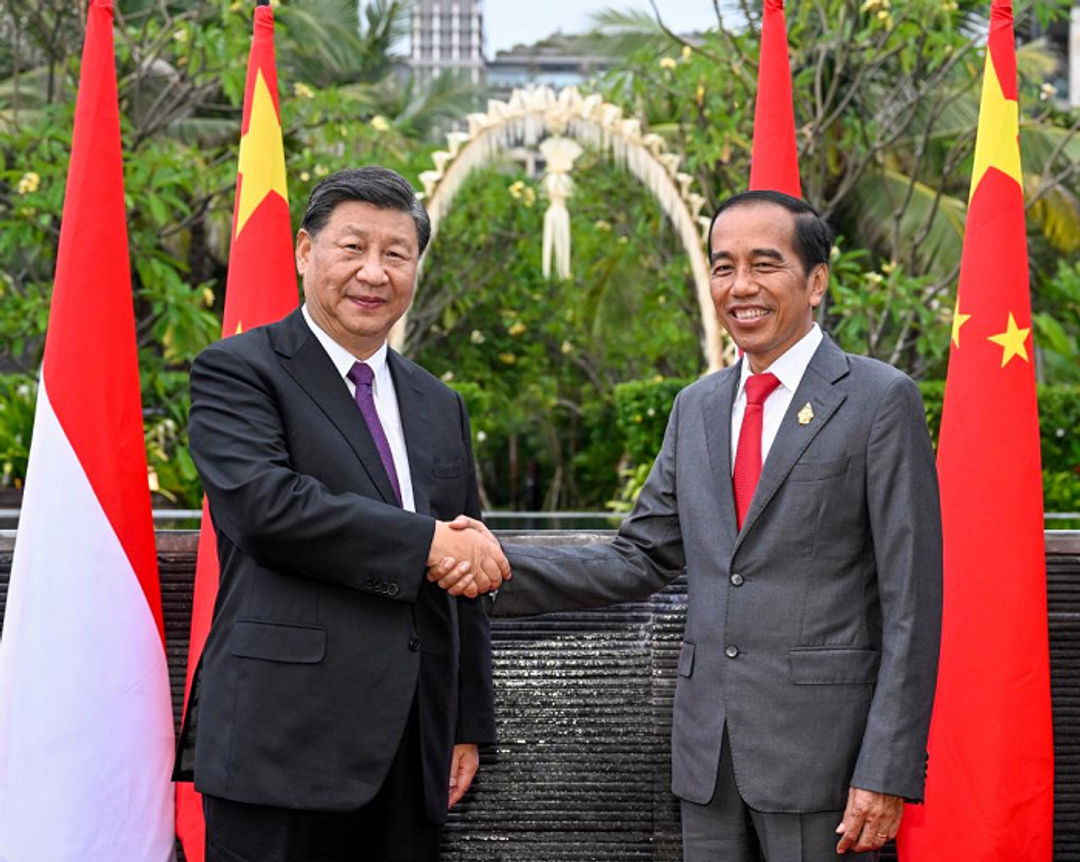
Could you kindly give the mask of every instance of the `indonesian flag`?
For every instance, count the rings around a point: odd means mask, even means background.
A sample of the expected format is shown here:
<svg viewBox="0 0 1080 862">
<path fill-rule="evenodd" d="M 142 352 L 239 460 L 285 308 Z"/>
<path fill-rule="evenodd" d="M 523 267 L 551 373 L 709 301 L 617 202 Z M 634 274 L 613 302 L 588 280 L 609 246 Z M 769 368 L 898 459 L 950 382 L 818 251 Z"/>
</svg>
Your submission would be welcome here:
<svg viewBox="0 0 1080 862">
<path fill-rule="evenodd" d="M 775 190 L 800 199 L 801 194 L 793 108 L 793 96 L 783 0 L 764 0 L 756 102 L 749 190 Z"/>
<path fill-rule="evenodd" d="M 1032 344 L 1028 265 L 1019 143 L 1017 77 L 1011 9 L 1008 0 L 993 0 L 965 239 L 955 308 L 938 459 L 943 517 L 945 578 L 942 654 L 930 737 L 926 805 L 907 808 L 900 836 L 900 852 L 905 862 L 936 862 L 958 849 L 965 858 L 987 862 L 1050 862 L 1053 842 L 1053 759 L 1040 449 Z"/>
<path fill-rule="evenodd" d="M 114 59 L 112 0 L 92 0 L 89 10 L 56 270 L 24 499 L 16 543 L 0 652 L 0 859 L 11 862 L 165 862 L 173 853 L 171 773 L 174 735 L 143 432 L 121 158 L 121 144 Z"/>
<path fill-rule="evenodd" d="M 257 6 L 254 15 L 254 34 L 249 59 L 239 154 L 237 188 L 223 322 L 224 337 L 280 319 L 297 307 L 298 299 L 275 66 L 273 12 L 269 6 Z M 209 631 L 219 583 L 219 568 L 215 536 L 207 504 L 204 500 L 196 569 L 185 697 L 185 710 L 195 670 Z M 205 829 L 200 795 L 189 782 L 177 783 L 176 830 L 189 862 L 200 862 L 204 859 Z"/>
</svg>

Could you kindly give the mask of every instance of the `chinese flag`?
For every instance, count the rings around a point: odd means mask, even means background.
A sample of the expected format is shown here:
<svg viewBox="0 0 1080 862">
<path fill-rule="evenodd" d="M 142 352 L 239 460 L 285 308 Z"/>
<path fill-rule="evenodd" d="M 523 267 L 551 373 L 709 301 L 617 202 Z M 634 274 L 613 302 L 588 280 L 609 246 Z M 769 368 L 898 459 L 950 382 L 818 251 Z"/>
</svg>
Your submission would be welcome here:
<svg viewBox="0 0 1080 862">
<path fill-rule="evenodd" d="M 227 337 L 279 319 L 294 309 L 298 302 L 275 65 L 273 12 L 269 5 L 255 8 L 253 40 L 249 58 L 239 153 L 237 185 L 222 334 Z M 194 673 L 208 633 L 219 583 L 216 539 L 207 505 L 204 501 L 196 570 L 185 698 L 185 711 Z M 204 860 L 205 828 L 200 797 L 190 782 L 177 784 L 176 830 L 189 862 Z"/>
<path fill-rule="evenodd" d="M 94 0 L 89 5 L 57 259 L 25 491 L 14 555 L 0 651 L 0 859 L 18 862 L 166 862 L 173 857 L 173 794 L 170 780 L 175 742 L 143 429 L 125 205 L 113 35 L 113 0 Z"/>
<path fill-rule="evenodd" d="M 801 197 L 793 108 L 793 96 L 783 0 L 764 0 L 760 52 L 749 189 L 779 191 L 797 198 Z"/>
<path fill-rule="evenodd" d="M 1008 0 L 993 0 L 971 189 L 943 412 L 938 460 L 943 517 L 945 569 L 943 635 L 939 679 L 931 728 L 925 806 L 908 806 L 899 839 L 904 862 L 933 862 L 956 854 L 981 862 L 1050 862 L 1053 842 L 1053 757 L 1041 473 L 1020 151 L 1017 76 L 1011 8 Z"/>
</svg>

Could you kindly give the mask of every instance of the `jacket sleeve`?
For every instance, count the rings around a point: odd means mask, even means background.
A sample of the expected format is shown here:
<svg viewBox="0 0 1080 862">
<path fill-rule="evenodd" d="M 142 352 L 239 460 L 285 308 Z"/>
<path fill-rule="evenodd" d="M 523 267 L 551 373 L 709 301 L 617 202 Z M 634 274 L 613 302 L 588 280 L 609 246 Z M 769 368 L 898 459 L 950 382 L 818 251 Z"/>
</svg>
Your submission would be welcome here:
<svg viewBox="0 0 1080 862">
<path fill-rule="evenodd" d="M 886 387 L 872 422 L 866 455 L 868 517 L 876 566 L 882 618 L 882 651 L 878 679 L 851 785 L 920 802 L 924 791 L 926 744 L 935 689 L 941 625 L 942 579 L 942 547 L 940 509 L 936 471 L 921 398 L 913 381 L 902 376 Z"/>
<path fill-rule="evenodd" d="M 556 611 L 595 607 L 642 599 L 659 590 L 685 570 L 685 558 L 677 504 L 676 477 L 676 451 L 680 400 L 677 396 L 669 419 L 662 447 L 630 516 L 625 520 L 613 541 L 563 546 L 504 544 L 514 578 L 499 589 L 494 605 L 494 616 L 521 616 Z"/>
<path fill-rule="evenodd" d="M 489 616 L 490 598 L 485 596 L 474 599 L 457 597 L 460 646 L 458 713 L 455 743 L 487 744 L 496 742 L 494 695 L 492 676 L 492 657 Z M 468 415 L 463 401 L 458 394 L 462 440 L 466 449 L 469 474 L 468 495 L 464 514 L 477 519 L 481 518 L 481 510 Z"/>
<path fill-rule="evenodd" d="M 274 385 L 236 350 L 217 344 L 203 351 L 193 364 L 191 375 L 190 445 L 192 457 L 202 479 L 217 530 L 261 566 L 282 573 L 356 589 L 393 600 L 415 602 L 423 579 L 435 521 L 356 493 L 332 493 L 323 482 L 295 469 Z"/>
</svg>

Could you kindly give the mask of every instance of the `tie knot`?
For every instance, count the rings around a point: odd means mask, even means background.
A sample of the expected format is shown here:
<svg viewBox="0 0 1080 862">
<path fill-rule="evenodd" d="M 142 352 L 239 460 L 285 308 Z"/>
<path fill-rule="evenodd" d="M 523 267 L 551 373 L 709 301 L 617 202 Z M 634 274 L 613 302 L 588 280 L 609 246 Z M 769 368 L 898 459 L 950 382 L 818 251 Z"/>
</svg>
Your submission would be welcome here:
<svg viewBox="0 0 1080 862">
<path fill-rule="evenodd" d="M 773 373 L 751 374 L 745 382 L 745 387 L 748 404 L 761 405 L 780 384 L 779 380 Z"/>
<path fill-rule="evenodd" d="M 362 386 L 371 387 L 374 375 L 372 368 L 366 364 L 358 361 L 351 368 L 348 373 L 348 377 L 358 386 Z"/>
</svg>

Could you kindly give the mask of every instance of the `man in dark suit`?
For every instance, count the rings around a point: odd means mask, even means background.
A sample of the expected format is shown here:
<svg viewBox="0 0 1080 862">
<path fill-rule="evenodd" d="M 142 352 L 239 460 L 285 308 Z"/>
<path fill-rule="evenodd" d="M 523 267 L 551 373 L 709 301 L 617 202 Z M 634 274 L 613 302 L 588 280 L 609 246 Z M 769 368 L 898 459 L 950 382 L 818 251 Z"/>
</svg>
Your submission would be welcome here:
<svg viewBox="0 0 1080 862">
<path fill-rule="evenodd" d="M 711 291 L 718 316 L 744 354 L 741 361 L 688 387 L 676 398 L 660 453 L 632 513 L 613 542 L 568 548 L 505 545 L 515 577 L 497 596 L 494 613 L 510 616 L 644 598 L 685 571 L 688 585 L 688 613 L 673 707 L 672 789 L 681 799 L 685 859 L 689 862 L 820 862 L 841 853 L 869 861 L 898 830 L 904 801 L 923 796 L 926 741 L 936 676 L 941 604 L 941 543 L 936 473 L 921 400 L 913 381 L 884 363 L 843 353 L 814 323 L 814 312 L 827 291 L 831 234 L 826 224 L 807 204 L 785 195 L 765 191 L 740 194 L 721 205 L 710 229 Z M 450 587 L 457 575 L 444 562 L 430 576 Z"/>
<path fill-rule="evenodd" d="M 306 304 L 280 322 L 220 341 L 202 352 L 191 369 L 190 449 L 205 486 L 217 535 L 222 581 L 200 670 L 194 779 L 205 800 L 208 860 L 261 862 L 434 861 L 446 812 L 466 791 L 478 767 L 477 746 L 495 740 L 488 621 L 471 578 L 497 582 L 508 569 L 500 551 L 476 533 L 452 532 L 446 522 L 458 514 L 480 515 L 468 420 L 463 399 L 427 372 L 387 347 L 387 335 L 410 303 L 431 224 L 408 183 L 390 170 L 370 167 L 339 172 L 320 182 L 311 195 L 297 239 L 296 256 Z M 449 594 L 425 580 L 426 567 L 446 555 L 470 560 L 473 573 Z"/>
</svg>

